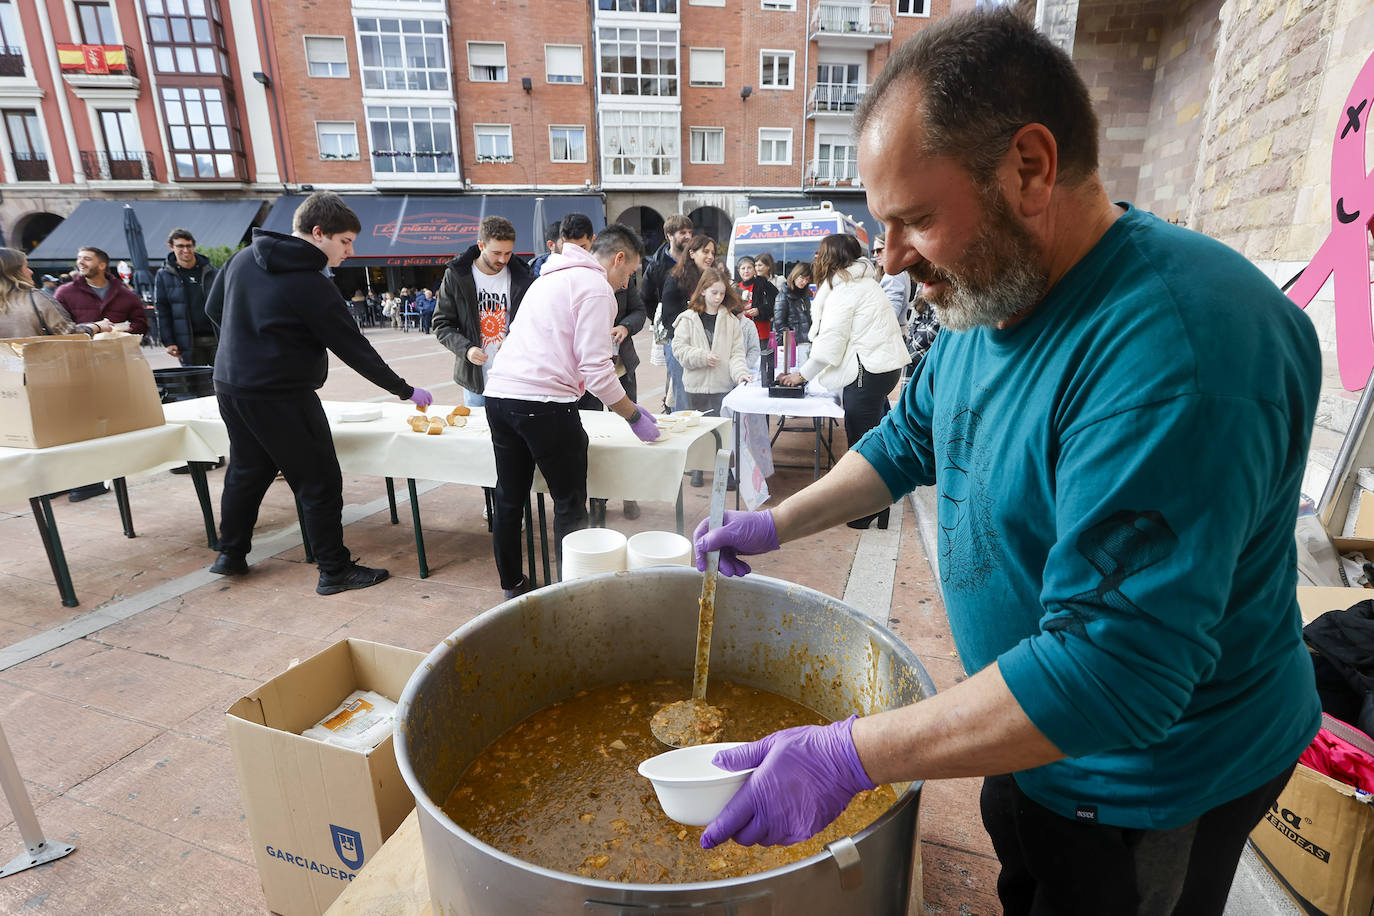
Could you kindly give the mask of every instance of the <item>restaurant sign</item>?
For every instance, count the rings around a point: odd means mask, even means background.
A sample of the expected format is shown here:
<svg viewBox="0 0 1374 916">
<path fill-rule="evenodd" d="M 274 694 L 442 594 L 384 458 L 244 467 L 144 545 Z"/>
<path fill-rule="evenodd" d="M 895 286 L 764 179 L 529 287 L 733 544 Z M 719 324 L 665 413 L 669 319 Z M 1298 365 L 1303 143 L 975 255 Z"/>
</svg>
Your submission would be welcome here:
<svg viewBox="0 0 1374 916">
<path fill-rule="evenodd" d="M 385 239 L 393 243 L 409 243 L 423 245 L 441 245 L 451 247 L 473 243 L 477 238 L 480 221 L 477 217 L 463 214 L 428 213 L 406 216 L 401 219 L 374 224 L 372 233 L 375 238 Z"/>
</svg>

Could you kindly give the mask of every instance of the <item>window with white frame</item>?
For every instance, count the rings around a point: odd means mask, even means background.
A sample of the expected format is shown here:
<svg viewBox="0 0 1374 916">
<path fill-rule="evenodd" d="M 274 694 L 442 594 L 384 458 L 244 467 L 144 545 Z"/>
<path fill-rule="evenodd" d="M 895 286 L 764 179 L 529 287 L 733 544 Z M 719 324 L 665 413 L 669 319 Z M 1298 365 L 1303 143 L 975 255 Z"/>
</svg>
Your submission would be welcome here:
<svg viewBox="0 0 1374 916">
<path fill-rule="evenodd" d="M 475 124 L 474 128 L 477 162 L 513 162 L 513 145 L 510 125 L 482 124 Z"/>
<path fill-rule="evenodd" d="M 356 160 L 360 158 L 355 122 L 316 121 L 316 125 L 319 150 L 321 160 Z"/>
<path fill-rule="evenodd" d="M 74 5 L 83 44 L 98 45 L 115 45 L 119 43 L 118 34 L 115 27 L 115 20 L 111 5 L 107 0 L 79 0 Z"/>
<path fill-rule="evenodd" d="M 230 70 L 219 5 L 215 0 L 146 0 L 148 38 L 156 71 L 165 73 L 229 75 Z"/>
<path fill-rule="evenodd" d="M 897 0 L 897 15 L 929 17 L 929 0 Z"/>
<path fill-rule="evenodd" d="M 796 0 L 761 0 L 761 7 L 763 10 L 784 11 L 793 11 L 797 9 Z"/>
<path fill-rule="evenodd" d="M 582 163 L 587 161 L 586 148 L 586 127 L 581 125 L 551 125 L 549 129 L 550 133 L 550 158 L 552 162 Z"/>
<path fill-rule="evenodd" d="M 346 41 L 344 37 L 322 36 L 305 36 L 304 41 L 309 78 L 346 78 L 349 74 Z"/>
<path fill-rule="evenodd" d="M 602 27 L 598 30 L 599 44 L 599 66 L 601 93 L 608 95 L 673 97 L 678 96 L 678 56 L 679 38 L 677 29 L 631 28 Z"/>
<path fill-rule="evenodd" d="M 689 162 L 696 164 L 722 164 L 724 160 L 724 129 L 717 127 L 690 127 L 689 132 Z"/>
<path fill-rule="evenodd" d="M 449 91 L 449 62 L 444 20 L 397 19 L 361 17 L 355 20 L 360 48 L 360 65 L 364 90 Z"/>
<path fill-rule="evenodd" d="M 724 86 L 726 65 L 724 48 L 689 48 L 689 84 L 693 86 L 718 87 Z"/>
<path fill-rule="evenodd" d="M 160 90 L 164 113 L 169 133 L 176 177 L 180 179 L 232 179 L 241 177 L 237 168 L 242 141 L 232 101 L 226 98 L 224 90 L 217 88 L 171 87 L 163 85 Z"/>
<path fill-rule="evenodd" d="M 451 110 L 446 107 L 391 105 L 370 105 L 366 107 L 374 174 L 411 173 L 456 174 Z"/>
<path fill-rule="evenodd" d="M 794 65 L 795 51 L 763 50 L 761 56 L 759 86 L 764 89 L 790 89 L 794 87 Z"/>
<path fill-rule="evenodd" d="M 605 173 L 609 176 L 651 178 L 657 176 L 676 176 L 679 172 L 680 155 L 677 149 L 679 130 L 677 113 L 671 112 L 609 110 L 602 113 L 602 135 L 601 150 Z"/>
<path fill-rule="evenodd" d="M 476 82 L 507 82 L 507 68 L 506 47 L 504 43 L 496 42 L 482 42 L 468 41 L 467 45 L 469 72 L 469 80 Z"/>
<path fill-rule="evenodd" d="M 14 5 L 10 0 L 0 0 L 0 76 L 17 76 L 21 77 L 25 75 L 25 65 L 23 53 L 24 41 Z M 46 180 L 46 163 L 44 169 L 44 180 Z"/>
<path fill-rule="evenodd" d="M 790 165 L 792 160 L 791 148 L 793 131 L 789 128 L 759 128 L 759 150 L 758 161 L 760 165 Z"/>
<path fill-rule="evenodd" d="M 828 181 L 853 180 L 858 177 L 857 164 L 857 149 L 849 137 L 842 134 L 821 134 L 818 138 L 818 154 L 815 166 L 815 177 L 817 181 Z"/>
<path fill-rule="evenodd" d="M 581 84 L 584 82 L 583 49 L 581 45 L 553 45 L 545 44 L 546 82 L 551 83 Z"/>
</svg>

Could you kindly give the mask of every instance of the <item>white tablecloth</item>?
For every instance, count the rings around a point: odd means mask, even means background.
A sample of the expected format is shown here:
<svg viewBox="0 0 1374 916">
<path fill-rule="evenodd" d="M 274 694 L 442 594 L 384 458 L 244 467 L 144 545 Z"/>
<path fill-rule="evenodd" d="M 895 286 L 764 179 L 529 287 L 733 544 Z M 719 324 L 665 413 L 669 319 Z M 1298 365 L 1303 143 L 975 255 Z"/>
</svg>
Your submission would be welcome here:
<svg viewBox="0 0 1374 916">
<path fill-rule="evenodd" d="M 325 401 L 324 405 L 341 465 L 344 471 L 363 475 L 421 479 L 488 487 L 496 486 L 496 471 L 489 430 L 483 408 L 474 408 L 466 426 L 447 428 L 441 436 L 413 433 L 404 420 L 416 411 L 405 402 L 374 404 Z M 669 434 L 651 445 L 639 442 L 622 418 L 607 411 L 583 411 L 580 418 L 589 438 L 588 494 L 595 498 L 675 501 L 685 470 L 712 470 L 716 446 L 711 430 L 717 430 L 725 447 L 730 445 L 731 427 L 729 420 L 705 417 L 700 425 Z M 184 427 L 195 441 L 184 458 L 209 462 L 229 453 L 228 435 L 214 398 L 202 398 L 163 405 L 168 423 Z M 342 422 L 343 413 L 378 406 L 383 413 L 380 419 L 363 422 Z M 428 410 L 431 416 L 446 416 L 452 407 L 435 405 Z"/>
<path fill-rule="evenodd" d="M 738 386 L 726 396 L 723 403 L 725 407 L 741 414 L 762 414 L 797 417 L 829 417 L 840 419 L 844 418 L 844 412 L 834 395 L 814 393 L 814 389 L 808 388 L 807 396 L 800 398 L 773 398 L 768 396 L 767 389 L 757 386 Z"/>
<path fill-rule="evenodd" d="M 183 462 L 186 458 L 189 438 L 184 427 L 169 424 L 105 437 L 39 449 L 0 448 L 0 504 L 6 504 L 53 492 L 142 472 L 166 464 Z"/>
</svg>

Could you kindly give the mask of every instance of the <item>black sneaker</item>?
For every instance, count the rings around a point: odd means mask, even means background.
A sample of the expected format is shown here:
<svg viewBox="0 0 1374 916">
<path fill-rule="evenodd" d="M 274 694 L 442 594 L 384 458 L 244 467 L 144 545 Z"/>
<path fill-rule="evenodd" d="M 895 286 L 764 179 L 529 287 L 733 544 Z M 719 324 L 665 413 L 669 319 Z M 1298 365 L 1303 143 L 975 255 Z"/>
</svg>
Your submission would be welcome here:
<svg viewBox="0 0 1374 916">
<path fill-rule="evenodd" d="M 641 510 L 637 501 L 629 500 L 625 500 L 623 504 L 623 514 L 626 519 L 631 520 L 638 519 L 641 514 Z"/>
<path fill-rule="evenodd" d="M 209 569 L 211 573 L 224 576 L 234 576 L 248 573 L 249 568 L 244 557 L 239 555 L 221 552 Z"/>
<path fill-rule="evenodd" d="M 527 593 L 531 590 L 531 583 L 528 577 L 522 577 L 521 582 L 513 588 L 503 590 L 504 597 L 509 600 L 519 597 Z"/>
<path fill-rule="evenodd" d="M 388 578 L 389 572 L 385 569 L 371 568 L 352 563 L 346 567 L 334 573 L 320 572 L 316 593 L 322 595 L 332 595 L 343 591 L 367 588 L 377 584 Z"/>
<path fill-rule="evenodd" d="M 79 502 L 87 499 L 109 493 L 109 489 L 103 482 L 94 484 L 78 487 L 71 490 L 68 495 L 69 502 Z"/>
</svg>

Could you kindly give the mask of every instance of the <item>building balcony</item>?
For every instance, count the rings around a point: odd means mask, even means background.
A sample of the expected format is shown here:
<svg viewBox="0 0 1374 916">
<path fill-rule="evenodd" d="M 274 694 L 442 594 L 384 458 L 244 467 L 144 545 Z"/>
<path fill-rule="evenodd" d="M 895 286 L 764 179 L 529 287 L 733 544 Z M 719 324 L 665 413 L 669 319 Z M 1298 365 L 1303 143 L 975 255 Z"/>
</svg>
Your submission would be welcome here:
<svg viewBox="0 0 1374 916">
<path fill-rule="evenodd" d="M 157 181 L 156 158 L 152 152 L 130 150 L 113 152 L 82 150 L 80 156 L 83 170 L 89 181 Z"/>
<path fill-rule="evenodd" d="M 0 77 L 22 77 L 26 75 L 22 49 L 16 46 L 0 46 Z"/>
<path fill-rule="evenodd" d="M 862 189 L 862 183 L 857 171 L 857 164 L 851 160 L 812 159 L 807 164 L 804 177 L 804 188 L 819 188 L 824 187 Z"/>
<path fill-rule="evenodd" d="M 813 86 L 807 99 L 806 116 L 811 119 L 817 116 L 834 115 L 848 116 L 854 111 L 868 89 L 868 85 L 854 84 L 827 84 L 823 83 Z"/>
<path fill-rule="evenodd" d="M 894 23 L 890 7 L 885 4 L 847 3 L 836 0 L 821 0 L 812 16 L 809 29 L 809 39 L 823 46 L 870 49 L 892 39 Z"/>
<path fill-rule="evenodd" d="M 126 46 L 57 44 L 59 66 L 65 78 L 79 77 L 100 77 L 137 78 L 133 50 Z"/>
<path fill-rule="evenodd" d="M 14 153 L 12 159 L 17 181 L 46 182 L 50 180 L 49 164 L 46 156 L 37 154 L 26 154 Z"/>
</svg>

